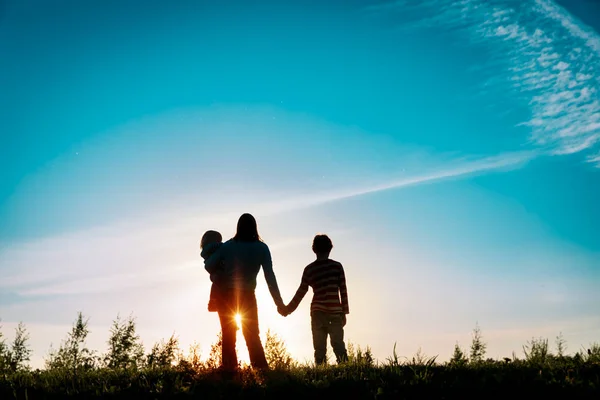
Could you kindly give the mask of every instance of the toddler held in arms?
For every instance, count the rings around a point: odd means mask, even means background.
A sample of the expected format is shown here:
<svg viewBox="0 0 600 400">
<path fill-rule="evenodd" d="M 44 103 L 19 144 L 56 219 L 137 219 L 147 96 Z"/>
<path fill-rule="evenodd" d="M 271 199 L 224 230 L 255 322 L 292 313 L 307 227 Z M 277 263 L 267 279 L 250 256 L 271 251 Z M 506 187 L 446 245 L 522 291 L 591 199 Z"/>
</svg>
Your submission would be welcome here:
<svg viewBox="0 0 600 400">
<path fill-rule="evenodd" d="M 222 236 L 218 231 L 209 230 L 204 233 L 201 239 L 200 245 L 201 253 L 201 257 L 205 260 L 211 256 L 222 244 Z M 209 275 L 212 283 L 211 288 L 208 306 L 208 312 L 214 312 L 218 311 L 222 289 L 221 285 L 223 278 L 223 271 L 220 269 Z"/>
</svg>

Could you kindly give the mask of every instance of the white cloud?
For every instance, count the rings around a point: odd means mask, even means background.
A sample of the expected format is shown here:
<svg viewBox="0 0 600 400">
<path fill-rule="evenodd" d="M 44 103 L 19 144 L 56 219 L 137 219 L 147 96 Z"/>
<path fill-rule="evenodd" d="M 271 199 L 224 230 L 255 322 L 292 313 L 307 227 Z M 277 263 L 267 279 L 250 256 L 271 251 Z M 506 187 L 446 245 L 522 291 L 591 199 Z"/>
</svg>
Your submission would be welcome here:
<svg viewBox="0 0 600 400">
<path fill-rule="evenodd" d="M 193 211 L 181 210 L 180 214 L 141 222 L 130 221 L 107 227 L 95 228 L 12 246 L 0 255 L 0 269 L 4 274 L 0 288 L 24 296 L 36 296 L 93 293 L 100 293 L 134 287 L 147 286 L 170 279 L 174 270 L 189 274 L 200 265 L 196 240 L 204 228 L 212 227 L 225 232 L 239 214 L 235 211 L 217 215 L 210 214 L 194 215 Z M 455 161 L 437 169 L 381 183 L 347 188 L 330 189 L 325 192 L 308 194 L 275 201 L 260 201 L 253 205 L 245 205 L 245 209 L 250 209 L 258 217 L 262 217 L 383 191 L 469 176 L 490 171 L 520 167 L 535 156 L 535 152 L 516 152 L 478 159 Z M 292 237 L 271 244 L 275 248 L 298 243 L 298 237 Z"/>
<path fill-rule="evenodd" d="M 584 40 L 586 45 L 591 49 L 600 55 L 600 36 L 592 29 L 586 26 L 579 21 L 578 21 L 562 8 L 551 1 L 547 0 L 535 0 L 536 3 L 544 13 L 546 17 L 553 19 L 558 22 L 574 36 Z"/>
<path fill-rule="evenodd" d="M 594 155 L 588 157 L 588 161 L 592 163 L 596 164 L 597 167 L 600 168 L 600 153 L 598 153 Z"/>
<path fill-rule="evenodd" d="M 308 207 L 326 203 L 378 192 L 440 181 L 447 179 L 457 178 L 500 169 L 517 168 L 533 159 L 537 154 L 531 150 L 519 152 L 509 153 L 473 160 L 456 161 L 451 164 L 440 169 L 375 185 L 346 189 L 331 190 L 322 194 L 313 194 L 306 196 L 297 196 L 291 199 L 273 204 L 267 204 L 260 208 L 267 212 L 279 212 Z"/>
<path fill-rule="evenodd" d="M 472 42 L 492 47 L 498 58 L 489 63 L 490 72 L 496 77 L 486 85 L 511 86 L 518 99 L 524 99 L 531 112 L 531 118 L 520 125 L 530 127 L 529 141 L 552 154 L 572 154 L 600 148 L 600 98 L 598 90 L 600 86 L 600 35 L 573 17 L 564 9 L 548 0 L 537 0 L 531 3 L 520 2 L 512 7 L 508 5 L 501 7 L 482 0 L 451 0 L 419 3 L 411 0 L 392 2 L 369 9 L 373 11 L 383 11 L 419 8 L 420 12 L 413 22 L 406 26 L 410 28 L 425 27 L 433 29 L 458 30 L 466 32 Z M 599 165 L 598 157 L 591 156 L 586 160 Z"/>
</svg>

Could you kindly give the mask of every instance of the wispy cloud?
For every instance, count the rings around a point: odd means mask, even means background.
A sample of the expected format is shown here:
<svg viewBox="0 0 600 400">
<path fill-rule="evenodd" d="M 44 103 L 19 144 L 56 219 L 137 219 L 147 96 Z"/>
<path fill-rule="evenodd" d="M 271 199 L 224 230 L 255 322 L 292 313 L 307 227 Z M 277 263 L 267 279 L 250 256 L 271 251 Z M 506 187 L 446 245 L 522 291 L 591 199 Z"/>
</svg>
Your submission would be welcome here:
<svg viewBox="0 0 600 400">
<path fill-rule="evenodd" d="M 152 223 L 146 220 L 137 225 L 133 222 L 48 238 L 13 246 L 0 255 L 0 268 L 4 275 L 0 285 L 3 290 L 17 294 L 21 298 L 54 295 L 96 293 L 153 285 L 159 282 L 170 281 L 173 276 L 179 277 L 197 273 L 200 263 L 196 249 L 189 240 L 198 236 L 200 227 L 231 225 L 237 217 L 237 213 L 194 215 L 193 210 L 179 215 L 170 215 L 170 219 L 154 219 Z M 418 174 L 399 178 L 376 184 L 358 185 L 354 187 L 332 189 L 322 193 L 313 193 L 270 202 L 266 201 L 244 206 L 260 217 L 287 212 L 383 191 L 436 182 L 449 179 L 458 179 L 495 170 L 502 170 L 518 168 L 536 156 L 536 152 L 518 152 L 477 159 L 464 159 Z M 295 236 L 272 243 L 274 249 L 296 244 L 299 239 Z"/>
<path fill-rule="evenodd" d="M 389 190 L 436 182 L 449 179 L 459 178 L 496 170 L 520 167 L 537 156 L 536 151 L 524 151 L 520 152 L 508 153 L 472 160 L 454 161 L 449 165 L 424 173 L 400 178 L 377 184 L 344 189 L 331 190 L 325 193 L 301 196 L 271 204 L 266 204 L 260 208 L 262 212 L 269 213 L 280 212 L 315 206 L 322 204 L 374 193 Z"/>
<path fill-rule="evenodd" d="M 600 167 L 600 94 L 600 36 L 595 31 L 576 19 L 563 8 L 548 0 L 504 4 L 479 0 L 447 0 L 418 2 L 411 0 L 386 3 L 370 7 L 370 11 L 387 11 L 395 9 L 399 11 L 416 10 L 408 13 L 412 18 L 410 28 L 423 27 L 464 31 L 473 42 L 490 46 L 498 56 L 489 62 L 488 68 L 494 77 L 485 83 L 487 91 L 495 85 L 500 90 L 511 88 L 519 101 L 524 100 L 531 112 L 531 118 L 521 124 L 530 128 L 529 141 L 549 152 L 558 155 L 586 152 L 598 153 L 587 157 L 588 161 Z"/>
</svg>

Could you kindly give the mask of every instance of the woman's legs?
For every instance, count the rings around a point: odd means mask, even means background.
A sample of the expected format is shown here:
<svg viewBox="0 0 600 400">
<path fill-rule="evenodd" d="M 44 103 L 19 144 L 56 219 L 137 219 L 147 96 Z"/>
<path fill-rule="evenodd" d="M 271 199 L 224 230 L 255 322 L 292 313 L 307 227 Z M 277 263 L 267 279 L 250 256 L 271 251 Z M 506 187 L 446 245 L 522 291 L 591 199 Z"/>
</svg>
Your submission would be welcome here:
<svg viewBox="0 0 600 400">
<path fill-rule="evenodd" d="M 237 369 L 238 365 L 236 350 L 236 336 L 237 326 L 234 318 L 235 314 L 235 310 L 228 304 L 221 304 L 218 313 L 220 321 L 222 337 L 221 347 L 222 349 L 222 368 L 228 370 L 233 370 Z"/>
<path fill-rule="evenodd" d="M 240 313 L 242 317 L 242 331 L 248 350 L 252 367 L 259 369 L 267 369 L 268 365 L 265 354 L 259 335 L 259 330 L 258 313 L 256 299 L 254 292 L 246 292 L 241 295 L 240 309 Z"/>
</svg>

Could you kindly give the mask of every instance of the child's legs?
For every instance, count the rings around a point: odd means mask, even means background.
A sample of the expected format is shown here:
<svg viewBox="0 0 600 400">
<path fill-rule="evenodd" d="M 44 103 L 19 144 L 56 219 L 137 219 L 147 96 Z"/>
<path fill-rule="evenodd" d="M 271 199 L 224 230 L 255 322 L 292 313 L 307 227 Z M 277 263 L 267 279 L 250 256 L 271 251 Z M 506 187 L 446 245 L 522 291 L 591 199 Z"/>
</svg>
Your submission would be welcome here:
<svg viewBox="0 0 600 400">
<path fill-rule="evenodd" d="M 338 363 L 344 362 L 348 360 L 347 355 L 346 349 L 344 341 L 344 332 L 342 323 L 343 319 L 343 314 L 329 314 L 329 327 L 328 331 L 330 336 L 330 342 L 333 349 Z"/>
<path fill-rule="evenodd" d="M 326 352 L 328 328 L 328 319 L 326 313 L 319 311 L 313 311 L 311 314 L 311 325 L 313 341 L 315 362 L 317 365 L 326 363 Z"/>
</svg>

